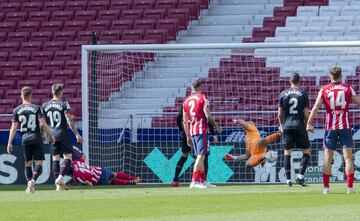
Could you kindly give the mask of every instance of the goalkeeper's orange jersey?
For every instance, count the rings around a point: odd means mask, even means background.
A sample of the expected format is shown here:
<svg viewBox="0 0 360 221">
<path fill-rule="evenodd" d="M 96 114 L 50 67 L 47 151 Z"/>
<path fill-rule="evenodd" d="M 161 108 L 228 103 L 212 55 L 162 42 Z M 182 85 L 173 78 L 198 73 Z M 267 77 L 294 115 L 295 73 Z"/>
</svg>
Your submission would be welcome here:
<svg viewBox="0 0 360 221">
<path fill-rule="evenodd" d="M 260 133 L 256 127 L 255 125 L 249 124 L 248 124 L 245 130 L 246 130 L 246 137 L 245 139 L 246 143 L 246 147 L 252 156 L 258 154 L 265 154 L 267 150 L 267 146 L 262 146 L 258 143 L 261 143 L 259 142 L 261 138 Z M 268 144 L 274 142 L 280 138 L 281 134 L 278 132 L 267 136 L 265 138 Z"/>
</svg>

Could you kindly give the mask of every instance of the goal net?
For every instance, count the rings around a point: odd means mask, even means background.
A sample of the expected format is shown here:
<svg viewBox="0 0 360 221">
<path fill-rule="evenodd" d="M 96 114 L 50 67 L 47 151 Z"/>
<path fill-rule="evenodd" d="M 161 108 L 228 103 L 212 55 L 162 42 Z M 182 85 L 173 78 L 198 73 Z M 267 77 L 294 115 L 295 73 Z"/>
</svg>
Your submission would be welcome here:
<svg viewBox="0 0 360 221">
<path fill-rule="evenodd" d="M 276 163 L 266 163 L 251 169 L 245 169 L 245 162 L 227 162 L 222 159 L 226 153 L 237 154 L 245 153 L 244 131 L 232 123 L 233 118 L 240 118 L 254 122 L 263 136 L 278 130 L 277 110 L 280 92 L 289 87 L 289 76 L 296 71 L 302 76 L 301 86 L 309 95 L 311 108 L 321 86 L 329 83 L 328 72 L 330 66 L 341 66 L 343 75 L 343 81 L 352 85 L 356 92 L 360 91 L 359 76 L 360 42 L 308 42 L 304 43 L 217 44 L 191 45 L 111 45 L 82 46 L 83 133 L 85 141 L 84 147 L 90 164 L 105 167 L 115 171 L 120 170 L 141 177 L 144 183 L 170 183 L 174 175 L 176 164 L 181 155 L 181 137 L 176 123 L 176 119 L 185 97 L 190 94 L 190 83 L 198 78 L 203 84 L 204 92 L 210 101 L 210 109 L 223 130 L 218 144 L 212 143 L 210 149 L 208 181 L 218 183 L 234 182 L 247 183 L 265 183 L 284 182 L 283 153 L 281 140 L 267 148 L 278 152 L 279 158 Z M 311 161 L 306 176 L 307 182 L 321 182 L 321 166 L 323 162 L 322 137 L 323 137 L 324 113 L 320 112 L 315 122 L 316 132 L 310 135 L 311 145 Z M 345 181 L 342 153 L 337 150 L 333 167 L 333 181 Z M 354 140 L 360 139 L 358 130 L 360 123 L 360 117 L 355 106 L 351 105 L 351 122 L 354 128 Z M 194 156 L 190 155 L 180 176 L 180 181 L 190 182 Z M 294 151 L 292 157 L 293 177 L 298 169 L 302 155 L 301 151 Z M 360 166 L 360 153 L 356 142 L 355 155 L 356 169 Z M 360 180 L 360 174 L 356 173 L 355 178 Z"/>
</svg>

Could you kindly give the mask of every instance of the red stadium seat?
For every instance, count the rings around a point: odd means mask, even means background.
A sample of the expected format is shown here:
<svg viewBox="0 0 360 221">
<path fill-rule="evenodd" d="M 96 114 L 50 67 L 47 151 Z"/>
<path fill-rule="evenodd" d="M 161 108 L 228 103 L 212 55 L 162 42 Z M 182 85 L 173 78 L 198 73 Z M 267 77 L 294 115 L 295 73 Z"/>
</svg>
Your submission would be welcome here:
<svg viewBox="0 0 360 221">
<path fill-rule="evenodd" d="M 154 8 L 159 9 L 172 9 L 177 8 L 178 0 L 157 0 Z"/>
<path fill-rule="evenodd" d="M 43 7 L 43 2 L 24 2 L 21 7 L 21 11 L 41 11 Z"/>
<path fill-rule="evenodd" d="M 52 51 L 33 51 L 31 55 L 31 60 L 34 61 L 47 61 L 52 60 L 54 52 Z"/>
<path fill-rule="evenodd" d="M 161 19 L 165 17 L 166 11 L 165 9 L 145 9 L 144 11 L 143 18 L 146 19 Z"/>
<path fill-rule="evenodd" d="M 53 36 L 53 40 L 56 41 L 71 41 L 75 39 L 76 37 L 76 32 L 74 31 L 58 31 L 54 32 Z"/>
<path fill-rule="evenodd" d="M 141 19 L 143 15 L 143 9 L 136 9 L 132 10 L 123 10 L 122 13 L 121 18 L 124 19 Z"/>
<path fill-rule="evenodd" d="M 39 27 L 40 27 L 40 23 L 38 22 L 20 22 L 19 21 L 17 30 L 21 32 L 31 32 L 38 31 Z"/>
<path fill-rule="evenodd" d="M 156 23 L 157 20 L 155 19 L 141 19 L 139 20 L 135 20 L 134 27 L 132 28 L 137 29 L 145 29 L 143 30 L 149 29 L 153 29 L 155 27 Z"/>
<path fill-rule="evenodd" d="M 1 12 L 0 10 L 0 22 L 4 22 L 3 21 L 5 17 L 5 12 Z"/>
<path fill-rule="evenodd" d="M 5 62 L 0 62 L 0 71 L 14 71 L 18 70 L 19 64 L 19 62 L 17 61 L 9 61 Z"/>
<path fill-rule="evenodd" d="M 80 21 L 84 21 L 95 20 L 97 16 L 97 11 L 95 10 L 88 10 L 84 11 L 76 11 L 75 13 L 75 17 L 74 15 L 75 20 Z"/>
<path fill-rule="evenodd" d="M 117 20 L 121 14 L 121 11 L 116 9 L 111 9 L 113 10 L 103 10 L 99 11 L 97 20 Z"/>
<path fill-rule="evenodd" d="M 182 8 L 180 9 L 169 9 L 168 12 L 167 18 L 175 18 L 179 19 L 179 29 L 184 30 L 186 30 L 187 29 L 190 18 L 190 10 L 187 8 Z"/>
<path fill-rule="evenodd" d="M 89 21 L 88 28 L 89 30 L 96 31 L 106 30 L 110 27 L 111 23 L 111 21 L 109 20 L 98 20 L 94 21 Z"/>
<path fill-rule="evenodd" d="M 133 0 L 119 0 L 115 1 L 111 1 L 110 9 L 114 9 L 125 10 L 130 9 L 133 3 Z"/>
<path fill-rule="evenodd" d="M 120 30 L 104 30 L 106 31 L 101 31 L 100 34 L 100 39 L 103 40 L 119 40 L 121 39 L 121 35 L 122 31 Z"/>
<path fill-rule="evenodd" d="M 144 39 L 148 40 L 152 39 L 156 39 L 158 41 L 156 42 L 162 44 L 165 43 L 167 40 L 167 30 L 165 29 L 150 29 L 145 31 Z"/>
<path fill-rule="evenodd" d="M 9 56 L 9 52 L 5 51 L 1 51 L 1 47 L 0 49 L 0 61 L 7 61 Z M 1 76 L 0 78 L 1 80 Z"/>
<path fill-rule="evenodd" d="M 74 60 L 76 57 L 76 53 L 78 52 L 74 51 L 56 51 L 54 55 L 54 59 L 57 60 L 64 60 L 62 61 L 69 60 Z"/>
<path fill-rule="evenodd" d="M 48 89 L 49 88 L 46 88 L 42 89 L 36 89 L 32 90 L 32 93 L 33 97 L 40 99 L 51 99 L 52 95 L 51 89 L 50 88 Z"/>
<path fill-rule="evenodd" d="M 86 10 L 87 6 L 87 1 L 67 1 L 65 6 L 64 9 L 67 10 L 77 11 L 80 10 Z"/>
<path fill-rule="evenodd" d="M 132 29 L 134 22 L 134 20 L 130 19 L 124 19 L 120 20 L 116 20 L 112 21 L 111 29 L 116 30 L 128 30 Z"/>
<path fill-rule="evenodd" d="M 0 83 L 0 89 L 6 89 L 4 90 L 13 89 L 15 85 L 15 81 L 11 80 L 1 80 Z M 0 63 L 1 65 L 1 61 Z"/>
<path fill-rule="evenodd" d="M 15 107 L 15 106 L 17 102 L 16 100 L 18 99 L 1 99 L 0 102 L 0 107 L 3 108 L 8 108 Z"/>
<path fill-rule="evenodd" d="M 275 28 L 273 27 L 256 27 L 254 28 L 253 28 L 252 32 L 252 36 L 255 37 L 273 37 L 275 33 Z"/>
<path fill-rule="evenodd" d="M 89 44 L 89 41 L 80 40 L 78 41 L 68 41 L 67 40 L 65 49 L 70 51 L 73 50 L 80 50 L 82 45 Z"/>
<path fill-rule="evenodd" d="M 28 14 L 27 12 L 7 12 L 5 15 L 5 20 L 9 22 L 22 22 L 27 20 Z"/>
<path fill-rule="evenodd" d="M 43 44 L 42 42 L 24 42 L 22 43 L 21 44 L 21 50 L 26 51 L 41 51 Z"/>
<path fill-rule="evenodd" d="M 137 41 L 136 39 L 134 43 L 137 44 L 159 44 L 164 43 L 159 39 L 143 39 L 145 40 L 141 39 L 138 39 Z"/>
<path fill-rule="evenodd" d="M 160 19 L 157 21 L 157 25 L 156 28 L 159 29 L 167 29 L 168 33 L 167 34 L 168 40 L 176 40 L 176 36 L 178 29 L 178 19 Z"/>
<path fill-rule="evenodd" d="M 200 5 L 198 0 L 180 0 L 179 3 L 179 8 L 188 8 L 190 11 L 190 19 L 197 19 L 199 16 L 200 9 Z"/>
<path fill-rule="evenodd" d="M 64 23 L 64 29 L 68 31 L 79 31 L 84 30 L 87 24 L 87 22 L 85 21 L 69 21 Z"/>
<path fill-rule="evenodd" d="M 10 32 L 9 34 L 8 32 L 7 40 L 10 42 L 23 42 L 28 41 L 30 34 L 29 32 Z"/>
<path fill-rule="evenodd" d="M 20 89 L 9 89 L 11 90 L 6 90 L 5 93 L 5 98 L 8 99 L 18 99 L 20 96 Z"/>
<path fill-rule="evenodd" d="M 122 40 L 133 40 L 142 39 L 142 38 L 144 34 L 144 30 L 124 30 L 122 34 Z"/>
<path fill-rule="evenodd" d="M 95 1 L 93 0 L 88 2 L 88 7 L 87 5 L 88 10 L 104 10 L 108 9 L 109 5 L 110 5 L 110 1 L 108 0 L 101 0 L 101 1 L 99 0 Z"/>
<path fill-rule="evenodd" d="M 73 104 L 76 104 L 81 105 L 82 103 L 82 98 L 80 97 L 72 97 L 70 98 L 65 99 L 69 102 L 70 106 Z M 64 93 L 67 89 L 65 87 Z M 76 91 L 74 95 L 75 96 L 76 96 Z M 73 91 L 73 89 L 70 90 Z"/>
<path fill-rule="evenodd" d="M 51 72 L 51 79 L 72 79 L 74 76 L 74 70 L 55 70 Z"/>
<path fill-rule="evenodd" d="M 10 32 L 15 31 L 16 27 L 16 22 L 4 22 L 0 23 L 0 31 L 3 32 Z"/>
<path fill-rule="evenodd" d="M 43 64 L 42 69 L 45 70 L 62 70 L 64 66 L 64 61 L 44 61 Z"/>
<path fill-rule="evenodd" d="M 41 71 L 36 70 L 34 71 L 28 71 L 27 75 L 27 79 L 36 80 L 41 80 L 48 79 L 50 76 L 50 71 L 45 70 L 41 70 Z"/>
<path fill-rule="evenodd" d="M 61 11 L 65 8 L 64 7 L 66 1 L 54 1 L 50 2 L 46 2 L 45 1 L 43 10 L 46 11 Z"/>
<path fill-rule="evenodd" d="M 329 1 L 330 0 L 305 0 L 304 3 L 304 5 L 309 6 L 323 6 L 328 5 Z"/>
<path fill-rule="evenodd" d="M 5 71 L 3 75 L 3 79 L 6 80 L 20 80 L 25 79 L 26 75 L 26 72 L 24 71 Z"/>
<path fill-rule="evenodd" d="M 153 9 L 155 1 L 151 0 L 134 0 L 134 2 L 132 8 L 133 9 Z"/>
<path fill-rule="evenodd" d="M 48 11 L 40 11 L 36 12 L 29 12 L 29 21 L 40 21 L 40 22 L 44 21 L 48 21 L 50 17 L 51 13 Z"/>
<path fill-rule="evenodd" d="M 86 40 L 90 41 L 92 39 L 93 31 L 79 31 L 77 35 L 77 39 L 80 40 Z"/>
<path fill-rule="evenodd" d="M 51 20 L 54 21 L 71 21 L 73 19 L 74 13 L 73 11 L 53 11 L 52 13 Z"/>
<path fill-rule="evenodd" d="M 284 17 L 265 17 L 263 20 L 263 27 L 280 27 L 285 26 L 285 22 L 286 18 Z"/>
<path fill-rule="evenodd" d="M 69 80 L 65 80 L 65 84 L 66 88 L 81 88 L 81 79 L 67 79 Z"/>
<path fill-rule="evenodd" d="M 27 70 L 25 71 L 32 70 L 40 70 L 41 66 L 41 61 L 25 61 L 20 63 L 20 69 L 18 70 Z"/>
<path fill-rule="evenodd" d="M 7 38 L 7 33 L 5 32 L 0 32 L 0 42 L 5 42 Z"/>
<path fill-rule="evenodd" d="M 133 39 L 129 39 L 127 40 L 114 40 L 113 39 L 112 44 L 134 44 L 134 40 Z"/>
<path fill-rule="evenodd" d="M 284 6 L 300 6 L 304 5 L 304 0 L 284 0 Z"/>
<path fill-rule="evenodd" d="M 63 78 L 62 80 L 58 79 L 52 79 L 50 80 L 41 80 L 40 84 L 41 88 L 52 88 L 50 87 L 54 84 L 61 83 L 63 84 L 64 82 Z"/>
<path fill-rule="evenodd" d="M 65 99 L 69 102 L 69 100 L 67 99 L 72 98 L 75 96 L 76 96 L 77 88 L 65 88 L 63 92 L 63 95 Z M 73 102 L 72 104 L 79 104 L 74 102 Z"/>
<path fill-rule="evenodd" d="M 17 84 L 17 88 L 21 88 L 25 86 L 29 86 L 33 89 L 35 89 L 39 88 L 39 80 L 21 80 L 23 81 L 18 81 Z"/>
<path fill-rule="evenodd" d="M 57 51 L 61 50 L 60 51 L 64 49 L 65 47 L 65 42 L 63 41 L 52 41 L 50 42 L 44 42 L 43 49 L 45 51 Z"/>
<path fill-rule="evenodd" d="M 5 3 L 1 3 L 0 6 L 0 11 L 5 12 L 17 12 L 19 11 L 21 7 L 21 3 L 15 2 L 9 2 Z"/>
<path fill-rule="evenodd" d="M 294 6 L 286 6 L 282 7 L 275 7 L 273 13 L 274 17 L 283 17 L 292 16 L 296 16 L 296 9 L 298 9 Z"/>
<path fill-rule="evenodd" d="M 20 43 L 18 42 L 9 42 L 1 43 L 0 41 L 0 51 L 5 52 L 10 52 L 17 51 L 19 49 Z"/>
<path fill-rule="evenodd" d="M 209 0 L 200 0 L 200 8 L 203 9 L 208 9 L 209 7 Z"/>
<path fill-rule="evenodd" d="M 54 21 L 46 22 L 46 21 L 41 23 L 41 27 L 40 30 L 43 31 L 58 31 L 62 30 L 63 26 L 64 25 L 62 21 Z"/>
<path fill-rule="evenodd" d="M 51 41 L 53 36 L 53 32 L 49 31 L 44 31 L 42 32 L 31 32 L 31 36 L 30 37 L 31 41 Z"/>
<path fill-rule="evenodd" d="M 80 70 L 81 68 L 81 60 L 67 60 L 69 61 L 65 61 L 65 68 L 63 69 L 70 70 Z"/>
<path fill-rule="evenodd" d="M 0 129 L 9 129 L 11 126 L 12 118 L 10 117 L 3 117 L 1 118 L 0 119 Z"/>
<path fill-rule="evenodd" d="M 11 52 L 9 55 L 9 60 L 14 61 L 27 61 L 29 60 L 31 56 L 31 52 L 27 51 L 22 51 L 18 52 Z"/>
</svg>

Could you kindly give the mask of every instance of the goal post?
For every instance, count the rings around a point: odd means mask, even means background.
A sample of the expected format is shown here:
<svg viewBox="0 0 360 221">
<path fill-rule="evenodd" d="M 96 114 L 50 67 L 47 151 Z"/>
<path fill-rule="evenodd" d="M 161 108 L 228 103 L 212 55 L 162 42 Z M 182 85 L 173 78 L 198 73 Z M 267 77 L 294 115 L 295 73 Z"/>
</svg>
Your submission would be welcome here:
<svg viewBox="0 0 360 221">
<path fill-rule="evenodd" d="M 181 138 L 175 121 L 185 96 L 189 95 L 191 82 L 197 78 L 203 83 L 204 93 L 209 97 L 211 110 L 217 120 L 224 129 L 218 144 L 211 144 L 209 162 L 208 181 L 219 183 L 233 182 L 238 183 L 275 183 L 284 181 L 283 152 L 281 141 L 267 147 L 279 153 L 279 159 L 275 164 L 266 163 L 251 170 L 246 170 L 243 162 L 224 162 L 222 158 L 226 153 L 239 154 L 245 152 L 244 131 L 232 124 L 232 118 L 239 118 L 254 121 L 263 136 L 278 130 L 277 111 L 277 103 L 280 92 L 289 86 L 289 75 L 294 72 L 299 72 L 302 77 L 302 87 L 308 92 L 312 106 L 321 85 L 329 83 L 328 72 L 329 66 L 340 66 L 343 70 L 343 81 L 352 85 L 356 92 L 360 93 L 360 41 L 329 42 L 240 43 L 226 44 L 175 44 L 153 45 L 82 45 L 82 131 L 84 140 L 83 149 L 90 164 L 106 167 L 113 170 L 121 170 L 141 177 L 144 183 L 168 183 L 172 180 L 177 161 L 181 155 Z M 312 155 L 307 178 L 309 182 L 321 182 L 322 145 L 324 113 L 319 113 L 316 120 L 317 132 L 310 134 Z M 333 170 L 333 181 L 344 181 L 343 160 L 339 151 L 335 155 Z M 351 105 L 351 122 L 354 129 L 354 137 L 357 142 L 360 138 L 358 131 L 360 124 L 360 117 L 356 106 Z M 190 155 L 180 176 L 180 181 L 190 181 L 191 171 L 194 156 Z M 292 156 L 292 170 L 297 171 L 302 153 L 295 150 Z M 355 149 L 356 168 L 360 167 L 360 152 L 356 141 Z M 360 181 L 360 175 L 357 171 L 355 179 Z M 95 80 L 92 75 L 97 75 Z"/>
</svg>

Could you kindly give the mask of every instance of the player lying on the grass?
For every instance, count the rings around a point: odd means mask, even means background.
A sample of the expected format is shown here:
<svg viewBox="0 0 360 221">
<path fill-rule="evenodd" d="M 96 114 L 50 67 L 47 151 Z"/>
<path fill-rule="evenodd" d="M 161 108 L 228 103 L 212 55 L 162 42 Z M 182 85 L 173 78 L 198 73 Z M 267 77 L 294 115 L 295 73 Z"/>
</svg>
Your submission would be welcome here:
<svg viewBox="0 0 360 221">
<path fill-rule="evenodd" d="M 24 151 L 25 165 L 25 174 L 28 182 L 27 185 L 26 193 L 35 193 L 35 183 L 37 179 L 42 173 L 42 163 L 45 159 L 43 149 L 43 142 L 40 130 L 41 128 L 49 136 L 52 144 L 56 143 L 55 142 L 55 138 L 51 132 L 51 131 L 44 119 L 43 113 L 40 106 L 31 103 L 32 95 L 32 91 L 30 87 L 26 86 L 21 89 L 21 94 L 22 104 L 16 107 L 13 112 L 13 116 L 7 148 L 7 152 L 11 154 L 13 150 L 13 141 L 15 137 L 17 128 L 20 123 L 20 130 L 22 138 L 22 146 Z M 32 168 L 33 164 L 33 160 L 35 164 L 34 168 Z"/>
<path fill-rule="evenodd" d="M 193 147 L 195 152 L 196 158 L 194 165 L 192 181 L 189 188 L 201 188 L 216 187 L 206 182 L 206 174 L 204 164 L 205 156 L 210 154 L 209 149 L 209 139 L 207 134 L 208 130 L 208 122 L 214 126 L 220 134 L 221 129 L 216 123 L 210 112 L 209 106 L 209 102 L 207 98 L 202 92 L 202 87 L 200 81 L 194 81 L 192 84 L 192 94 L 186 98 L 183 104 L 183 125 L 184 129 L 187 139 L 187 144 L 191 147 Z"/>
<path fill-rule="evenodd" d="M 71 176 L 74 181 L 80 184 L 89 185 L 136 185 L 141 181 L 139 177 L 134 177 L 122 172 L 114 172 L 109 169 L 101 167 L 91 166 L 85 163 L 81 157 L 79 160 L 76 160 L 71 163 L 71 166 L 66 173 L 67 175 Z"/>
<path fill-rule="evenodd" d="M 324 195 L 329 193 L 329 185 L 331 173 L 331 169 L 334 152 L 339 142 L 342 149 L 345 162 L 345 169 L 347 180 L 347 193 L 350 194 L 354 192 L 353 188 L 354 176 L 354 166 L 352 153 L 353 141 L 351 129 L 351 125 L 349 119 L 349 106 L 351 102 L 353 102 L 360 107 L 360 100 L 356 95 L 355 91 L 350 85 L 342 83 L 342 71 L 340 67 L 332 67 L 330 70 L 330 75 L 331 83 L 322 87 L 319 92 L 314 106 L 310 114 L 307 124 L 307 130 L 311 132 L 315 130 L 312 124 L 318 112 L 324 102 L 326 113 L 324 147 L 324 157 L 323 180 L 324 187 L 323 191 Z"/>
<path fill-rule="evenodd" d="M 276 132 L 264 138 L 261 138 L 260 133 L 253 122 L 247 122 L 241 119 L 234 119 L 233 122 L 241 126 L 245 129 L 246 133 L 245 144 L 246 142 L 246 153 L 238 156 L 234 156 L 230 154 L 226 154 L 224 157 L 225 160 L 237 160 L 242 161 L 246 160 L 246 167 L 254 167 L 260 164 L 265 160 L 271 163 L 275 162 L 277 159 L 277 153 L 273 151 L 267 152 L 267 146 L 272 143 L 277 141 L 281 136 L 281 132 Z"/>
<path fill-rule="evenodd" d="M 175 170 L 175 175 L 172 183 L 170 184 L 173 186 L 178 187 L 181 185 L 178 181 L 179 175 L 191 151 L 191 147 L 187 144 L 187 139 L 183 126 L 183 108 L 181 107 L 176 120 L 181 136 L 182 143 L 181 141 L 182 149 L 181 147 L 182 154 L 180 158 L 177 163 Z M 215 145 L 218 141 L 218 138 L 215 131 L 214 127 L 210 122 L 209 124 L 209 130 L 211 134 L 212 136 L 213 134 L 213 141 Z M 204 164 L 205 174 L 207 174 L 208 170 L 208 155 L 205 156 Z"/>
<path fill-rule="evenodd" d="M 308 107 L 309 103 L 309 99 L 307 94 L 304 90 L 300 89 L 300 75 L 297 73 L 293 73 L 290 79 L 290 88 L 281 93 L 279 101 L 278 116 L 281 130 L 282 130 L 284 150 L 284 167 L 288 186 L 292 187 L 291 176 L 291 155 L 293 147 L 302 149 L 303 155 L 300 164 L 299 172 L 296 179 L 296 183 L 305 186 L 304 174 L 310 159 L 310 143 L 306 129 L 306 124 L 309 114 Z"/>
</svg>

